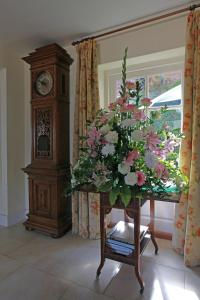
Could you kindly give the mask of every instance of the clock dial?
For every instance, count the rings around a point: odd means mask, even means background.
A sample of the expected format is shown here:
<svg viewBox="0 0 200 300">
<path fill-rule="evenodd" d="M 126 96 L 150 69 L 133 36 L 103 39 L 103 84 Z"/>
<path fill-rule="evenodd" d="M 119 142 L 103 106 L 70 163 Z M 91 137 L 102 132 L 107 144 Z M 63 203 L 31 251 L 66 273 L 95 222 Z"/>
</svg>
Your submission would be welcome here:
<svg viewBox="0 0 200 300">
<path fill-rule="evenodd" d="M 53 79 L 51 73 L 47 71 L 42 71 L 38 76 L 36 80 L 36 82 L 35 86 L 36 90 L 40 95 L 45 96 L 49 94 L 53 86 Z"/>
</svg>

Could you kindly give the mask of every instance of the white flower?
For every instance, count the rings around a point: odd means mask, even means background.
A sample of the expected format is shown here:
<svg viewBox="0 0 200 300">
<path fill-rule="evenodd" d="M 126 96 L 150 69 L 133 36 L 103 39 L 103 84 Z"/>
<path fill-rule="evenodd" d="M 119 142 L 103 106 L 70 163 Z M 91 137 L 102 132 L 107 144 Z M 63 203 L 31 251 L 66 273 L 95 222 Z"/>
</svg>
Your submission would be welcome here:
<svg viewBox="0 0 200 300">
<path fill-rule="evenodd" d="M 133 172 L 131 172 L 127 174 L 124 178 L 126 184 L 132 186 L 134 186 L 137 182 L 137 175 Z"/>
<path fill-rule="evenodd" d="M 121 164 L 118 164 L 118 170 L 120 173 L 124 175 L 130 172 L 130 166 L 125 164 L 125 163 L 122 162 Z"/>
<path fill-rule="evenodd" d="M 144 140 L 143 131 L 139 130 L 134 130 L 131 134 L 131 136 L 132 140 L 137 141 L 143 141 Z"/>
<path fill-rule="evenodd" d="M 107 123 L 106 125 L 102 126 L 99 130 L 102 134 L 106 134 L 110 131 L 110 127 Z"/>
<path fill-rule="evenodd" d="M 108 156 L 110 154 L 114 154 L 115 152 L 115 146 L 112 144 L 106 144 L 102 149 L 101 151 L 104 156 Z"/>
<path fill-rule="evenodd" d="M 105 139 L 106 141 L 110 143 L 117 143 L 118 141 L 118 133 L 115 131 L 110 131 L 106 134 Z"/>
<path fill-rule="evenodd" d="M 74 175 L 73 175 L 71 179 L 71 183 L 73 187 L 74 186 L 78 183 Z"/>
<path fill-rule="evenodd" d="M 152 169 L 154 169 L 157 163 L 157 159 L 155 155 L 150 151 L 146 151 L 145 153 L 145 157 L 144 159 L 147 166 L 148 167 Z"/>
<path fill-rule="evenodd" d="M 123 120 L 122 121 L 120 126 L 123 128 L 125 128 L 133 125 L 137 122 L 136 121 L 135 119 L 129 119 L 131 118 Z"/>
</svg>

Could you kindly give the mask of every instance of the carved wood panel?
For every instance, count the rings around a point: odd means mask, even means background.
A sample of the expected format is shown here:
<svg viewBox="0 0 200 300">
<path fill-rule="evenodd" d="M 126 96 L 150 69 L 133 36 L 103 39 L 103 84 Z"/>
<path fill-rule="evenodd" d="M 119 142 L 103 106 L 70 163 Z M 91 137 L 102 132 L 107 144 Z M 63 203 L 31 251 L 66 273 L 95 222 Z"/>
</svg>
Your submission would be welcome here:
<svg viewBox="0 0 200 300">
<path fill-rule="evenodd" d="M 39 182 L 35 181 L 34 184 L 34 200 L 35 198 L 34 205 L 34 213 L 37 215 L 48 217 L 52 216 L 51 215 L 52 198 L 52 194 L 51 185 L 47 183 Z"/>
<path fill-rule="evenodd" d="M 46 159 L 51 159 L 52 157 L 53 138 L 52 115 L 52 109 L 50 108 L 37 108 L 35 111 L 35 147 L 35 157 L 41 159 L 39 158 Z"/>
</svg>

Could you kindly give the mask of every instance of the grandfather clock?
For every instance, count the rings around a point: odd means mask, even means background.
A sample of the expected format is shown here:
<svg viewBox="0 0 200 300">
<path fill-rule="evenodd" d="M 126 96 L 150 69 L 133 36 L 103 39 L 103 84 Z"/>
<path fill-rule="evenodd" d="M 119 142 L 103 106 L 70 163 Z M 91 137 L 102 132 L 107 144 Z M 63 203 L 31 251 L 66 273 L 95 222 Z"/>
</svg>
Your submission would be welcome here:
<svg viewBox="0 0 200 300">
<path fill-rule="evenodd" d="M 66 51 L 57 44 L 52 44 L 37 49 L 28 56 L 22 59 L 30 64 L 31 76 L 31 98 L 32 144 L 32 153 L 31 164 L 24 168 L 24 172 L 28 174 L 29 186 L 29 211 L 26 222 L 24 224 L 28 230 L 37 230 L 49 234 L 53 237 L 61 237 L 71 226 L 71 203 L 70 199 L 65 197 L 64 192 L 67 180 L 67 176 L 69 169 L 69 71 L 70 65 L 73 61 Z"/>
</svg>

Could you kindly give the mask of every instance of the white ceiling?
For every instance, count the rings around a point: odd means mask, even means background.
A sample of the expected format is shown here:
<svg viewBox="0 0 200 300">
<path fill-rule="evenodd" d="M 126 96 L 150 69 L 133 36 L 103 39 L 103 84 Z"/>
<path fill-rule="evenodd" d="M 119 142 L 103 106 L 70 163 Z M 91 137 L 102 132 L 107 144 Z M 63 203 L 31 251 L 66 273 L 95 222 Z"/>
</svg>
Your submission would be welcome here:
<svg viewBox="0 0 200 300">
<path fill-rule="evenodd" d="M 191 4 L 193 1 L 185 0 L 0 0 L 0 41 L 1 45 L 21 41 L 38 45 L 53 42 L 64 43 L 66 44 L 71 41 L 91 34 L 100 31 L 136 20 L 142 17 L 149 16 L 162 11 L 175 8 L 185 4 Z"/>
</svg>

